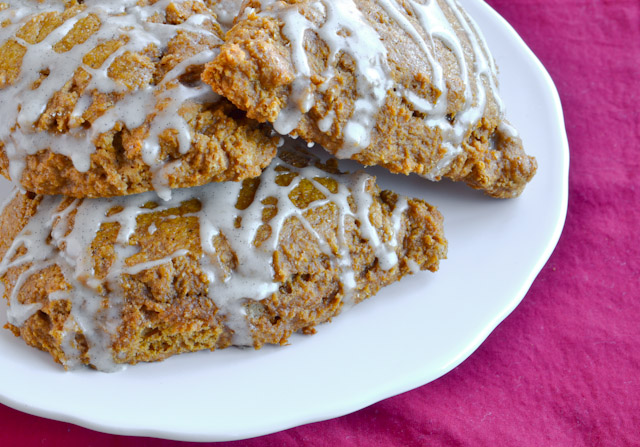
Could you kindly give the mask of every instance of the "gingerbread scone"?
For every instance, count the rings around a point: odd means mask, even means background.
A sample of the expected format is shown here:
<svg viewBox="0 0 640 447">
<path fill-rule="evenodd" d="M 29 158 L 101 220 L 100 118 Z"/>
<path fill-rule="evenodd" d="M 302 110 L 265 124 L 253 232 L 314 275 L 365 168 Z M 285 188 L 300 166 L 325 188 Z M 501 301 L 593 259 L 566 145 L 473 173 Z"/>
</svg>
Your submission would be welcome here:
<svg viewBox="0 0 640 447">
<path fill-rule="evenodd" d="M 235 20 L 239 14 L 242 8 L 243 0 L 207 0 L 208 5 L 216 15 L 218 23 L 225 34 L 232 26 Z"/>
<path fill-rule="evenodd" d="M 231 15 L 238 2 L 230 0 L 212 1 L 193 0 L 149 1 L 128 0 L 118 1 L 77 0 L 19 1 L 0 2 L 0 172 L 27 190 L 43 194 L 63 194 L 76 197 L 108 197 L 156 190 L 166 198 L 171 188 L 200 185 L 213 181 L 240 180 L 257 176 L 275 156 L 277 142 L 268 126 L 257 123 L 216 94 L 200 78 L 204 64 L 216 57 L 224 34 L 216 19 L 215 9 Z"/>
<path fill-rule="evenodd" d="M 258 179 L 219 183 L 174 191 L 170 201 L 158 201 L 154 193 L 102 199 L 80 199 L 17 193 L 1 213 L 0 230 L 5 238 L 0 244 L 0 277 L 6 288 L 9 328 L 30 345 L 50 353 L 56 361 L 69 368 L 84 363 L 101 370 L 112 370 L 120 364 L 160 360 L 181 352 L 224 348 L 232 345 L 260 347 L 264 344 L 284 344 L 293 332 L 313 333 L 316 325 L 324 322 L 407 274 L 420 270 L 436 270 L 447 249 L 440 213 L 422 200 L 410 199 L 377 188 L 374 178 L 362 173 L 348 175 L 339 173 L 332 162 L 313 164 L 299 152 L 283 151 Z"/>
<path fill-rule="evenodd" d="M 301 136 L 307 141 L 319 143 L 339 158 L 350 158 L 367 165 L 380 165 L 396 173 L 416 173 L 433 180 L 443 177 L 464 182 L 495 197 L 506 198 L 518 196 L 538 168 L 535 159 L 525 154 L 521 139 L 505 119 L 503 103 L 499 98 L 495 64 L 480 30 L 456 0 L 285 0 L 249 0 L 233 28 L 227 34 L 219 55 L 206 68 L 203 79 L 252 118 L 272 122 L 277 132 Z"/>
</svg>

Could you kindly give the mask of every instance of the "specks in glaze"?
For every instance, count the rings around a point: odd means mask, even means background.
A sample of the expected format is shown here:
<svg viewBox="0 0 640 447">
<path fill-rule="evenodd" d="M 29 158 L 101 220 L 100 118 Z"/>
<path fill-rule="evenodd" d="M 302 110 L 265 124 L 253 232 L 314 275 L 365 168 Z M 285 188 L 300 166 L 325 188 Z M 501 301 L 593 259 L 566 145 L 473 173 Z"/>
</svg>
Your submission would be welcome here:
<svg viewBox="0 0 640 447">
<path fill-rule="evenodd" d="M 463 10 L 457 0 L 372 0 L 416 45 L 428 62 L 425 69 L 433 86 L 439 93 L 433 102 L 394 81 L 387 58 L 387 50 L 371 19 L 364 16 L 353 0 L 330 1 L 320 0 L 309 3 L 310 10 L 319 12 L 322 18 L 318 25 L 301 14 L 297 6 L 271 0 L 261 0 L 261 14 L 275 17 L 283 23 L 282 33 L 289 42 L 295 75 L 288 103 L 281 111 L 274 124 L 277 131 L 285 135 L 296 129 L 303 115 L 314 106 L 318 94 L 323 92 L 332 81 L 334 74 L 331 68 L 340 54 L 348 54 L 355 63 L 356 92 L 353 112 L 342 129 L 342 148 L 335 154 L 340 158 L 350 158 L 369 146 L 377 117 L 388 95 L 400 95 L 417 111 L 424 115 L 426 124 L 440 129 L 442 136 L 441 146 L 444 150 L 434 169 L 424 176 L 437 179 L 462 150 L 461 145 L 467 131 L 477 125 L 484 113 L 490 94 L 498 106 L 500 115 L 504 116 L 503 106 L 497 92 L 496 67 L 478 27 Z M 451 52 L 457 63 L 458 74 L 464 84 L 464 105 L 453 118 L 448 117 L 448 88 L 444 76 L 443 58 L 438 49 L 439 43 Z M 329 46 L 328 69 L 319 74 L 324 80 L 315 93 L 311 87 L 312 72 L 304 47 L 305 34 L 312 31 Z M 336 119 L 335 111 L 331 110 L 315 123 L 320 132 L 329 133 Z"/>
<path fill-rule="evenodd" d="M 221 27 L 226 31 L 233 26 L 233 22 L 238 15 L 242 5 L 243 0 L 220 0 L 215 2 L 211 7 L 217 16 L 217 20 Z"/>
<path fill-rule="evenodd" d="M 171 4 L 181 4 L 186 0 L 161 0 L 151 4 L 134 0 L 114 1 L 86 0 L 77 12 L 40 40 L 18 37 L 23 26 L 42 12 L 65 12 L 64 1 L 11 1 L 8 8 L 0 12 L 0 45 L 12 42 L 24 48 L 19 77 L 0 83 L 0 108 L 4 116 L 0 123 L 0 137 L 9 161 L 9 174 L 16 183 L 22 176 L 26 157 L 44 149 L 69 157 L 77 171 L 86 172 L 91 168 L 91 159 L 98 137 L 120 125 L 132 131 L 143 126 L 149 126 L 141 150 L 143 160 L 151 169 L 154 184 L 165 199 L 171 194 L 166 185 L 165 161 L 159 158 L 159 135 L 168 128 L 176 132 L 180 154 L 191 149 L 192 137 L 188 124 L 179 112 L 184 103 L 215 103 L 218 99 L 203 82 L 186 85 L 177 81 L 191 66 L 203 64 L 215 57 L 217 47 L 187 58 L 179 63 L 157 83 L 148 79 L 128 83 L 112 78 L 111 70 L 129 54 L 143 54 L 150 51 L 165 51 L 169 42 L 181 32 L 192 33 L 218 45 L 222 42 L 218 36 L 210 31 L 214 15 L 194 14 L 178 25 L 157 22 Z M 84 72 L 88 78 L 87 85 L 79 90 L 66 132 L 38 130 L 36 124 L 56 93 L 63 91 L 78 72 Z M 89 19 L 97 23 L 95 31 L 84 40 L 63 51 L 57 48 L 74 27 L 86 26 Z M 114 99 L 90 124 L 82 118 L 99 94 Z M 95 62 L 87 62 L 86 57 L 98 46 L 112 44 L 115 48 L 98 67 Z M 235 3 L 223 2 L 229 12 Z"/>
<path fill-rule="evenodd" d="M 296 71 L 289 102 L 281 112 L 274 124 L 274 129 L 283 134 L 291 133 L 297 126 L 303 114 L 308 112 L 314 104 L 315 98 L 311 88 L 311 71 L 304 47 L 304 39 L 307 31 L 313 31 L 329 46 L 330 52 L 327 68 L 320 76 L 325 79 L 319 90 L 327 88 L 335 74 L 332 68 L 341 52 L 346 52 L 354 58 L 358 97 L 355 102 L 352 115 L 344 129 L 344 145 L 339 157 L 347 158 L 370 145 L 370 136 L 378 109 L 383 105 L 388 89 L 392 87 L 389 71 L 386 61 L 387 52 L 374 29 L 367 24 L 366 20 L 353 1 L 349 0 L 339 2 L 323 0 L 313 3 L 313 7 L 325 17 L 323 23 L 317 26 L 299 13 L 295 6 L 287 6 L 280 10 L 276 7 L 273 13 L 284 23 L 282 32 L 289 41 L 291 46 L 293 64 Z M 326 120 L 318 125 L 323 129 L 329 129 L 332 123 Z M 262 3 L 267 6 L 274 2 L 266 1 Z"/>
<path fill-rule="evenodd" d="M 195 253 L 180 247 L 167 256 L 130 265 L 132 256 L 139 254 L 140 247 L 134 243 L 139 219 L 143 214 L 163 212 L 195 199 L 201 206 L 183 217 L 198 217 L 200 244 L 199 265 L 207 281 L 207 295 L 215 304 L 227 327 L 233 331 L 233 345 L 253 345 L 251 326 L 246 317 L 245 304 L 250 300 L 260 300 L 271 296 L 282 284 L 274 278 L 273 258 L 280 242 L 282 230 L 288 220 L 296 218 L 339 272 L 343 310 L 356 302 L 356 279 L 346 234 L 354 223 L 359 230 L 360 237 L 368 242 L 383 269 L 388 271 L 398 264 L 397 250 L 403 214 L 407 207 L 406 200 L 399 199 L 391 217 L 390 232 L 383 233 L 372 223 L 371 208 L 373 201 L 371 190 L 373 178 L 362 172 L 350 175 L 329 173 L 313 166 L 295 167 L 277 158 L 263 173 L 252 201 L 244 210 L 235 206 L 244 184 L 237 182 L 215 183 L 199 187 L 174 190 L 171 199 L 160 203 L 153 192 L 130 196 L 105 199 L 65 199 L 59 196 L 44 196 L 36 213 L 13 242 L 0 266 L 0 275 L 9 269 L 27 267 L 18 279 L 10 297 L 9 322 L 19 327 L 39 309 L 39 305 L 21 304 L 17 298 L 21 287 L 31 275 L 49 266 L 58 265 L 70 289 L 51 293 L 49 300 L 69 300 L 72 304 L 71 316 L 65 324 L 66 330 L 64 348 L 69 368 L 80 363 L 74 334 L 81 330 L 88 342 L 90 363 L 100 370 L 111 371 L 119 368 L 110 345 L 118 334 L 124 297 L 121 283 L 123 275 L 133 275 Z M 97 278 L 90 248 L 102 225 L 109 222 L 118 224 L 118 233 L 114 245 L 115 259 L 106 273 Z M 337 219 L 335 239 L 325 239 L 305 217 L 308 212 L 332 204 Z M 291 197 L 302 181 L 309 182 L 324 196 L 299 209 Z M 221 269 L 214 240 L 222 235 L 237 258 L 236 267 L 230 271 Z M 276 203 L 275 213 L 266 223 L 271 229 L 270 235 L 256 243 L 260 227 L 264 226 L 263 213 L 267 203 Z M 159 229 L 154 224 L 140 230 L 152 235 Z M 289 184 L 276 181 L 284 173 L 293 178 Z M 328 188 L 319 179 L 335 182 L 336 187 Z M 104 302 L 104 290 L 109 290 L 108 303 Z M 149 202 L 154 202 L 158 206 L 148 207 Z"/>
</svg>

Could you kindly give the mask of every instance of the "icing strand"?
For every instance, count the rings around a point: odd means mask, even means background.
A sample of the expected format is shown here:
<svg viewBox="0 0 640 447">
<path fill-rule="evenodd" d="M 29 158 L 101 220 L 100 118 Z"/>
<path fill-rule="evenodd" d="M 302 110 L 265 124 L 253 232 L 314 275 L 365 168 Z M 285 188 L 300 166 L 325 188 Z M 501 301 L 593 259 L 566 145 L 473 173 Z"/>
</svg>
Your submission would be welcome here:
<svg viewBox="0 0 640 447">
<path fill-rule="evenodd" d="M 185 102 L 213 103 L 220 99 L 200 80 L 193 85 L 182 85 L 177 80 L 190 66 L 203 64 L 215 57 L 217 48 L 202 52 L 184 60 L 165 75 L 159 85 L 127 86 L 110 77 L 110 69 L 121 57 L 130 53 L 144 53 L 152 48 L 164 51 L 171 40 L 180 32 L 188 32 L 211 39 L 219 45 L 222 41 L 202 25 L 216 18 L 196 13 L 179 25 L 152 22 L 158 16 L 163 18 L 168 5 L 182 3 L 187 0 L 163 0 L 142 7 L 137 0 L 128 0 L 107 2 L 92 0 L 84 1 L 84 9 L 49 33 L 42 41 L 31 44 L 15 36 L 20 28 L 39 13 L 64 10 L 64 1 L 10 1 L 10 8 L 0 12 L 0 21 L 7 25 L 0 29 L 0 45 L 13 41 L 25 49 L 19 75 L 14 82 L 0 89 L 0 106 L 4 116 L 0 123 L 0 137 L 10 162 L 9 169 L 11 178 L 16 182 L 21 178 L 26 156 L 45 149 L 69 157 L 79 172 L 89 171 L 96 139 L 119 123 L 131 130 L 141 127 L 155 109 L 148 134 L 143 142 L 142 158 L 154 175 L 153 182 L 167 198 L 169 194 L 165 172 L 165 162 L 159 159 L 159 135 L 166 129 L 177 129 L 180 154 L 190 150 L 192 137 L 188 124 L 178 112 Z M 35 130 L 34 125 L 46 109 L 50 99 L 68 83 L 81 69 L 90 77 L 88 84 L 80 93 L 69 120 L 69 130 L 64 133 Z M 99 28 L 83 42 L 77 44 L 65 52 L 55 52 L 54 47 L 76 26 L 91 18 L 99 20 Z M 82 117 L 92 104 L 96 94 L 115 95 L 115 104 L 102 113 L 87 130 Z M 100 44 L 118 42 L 118 46 L 97 69 L 82 61 L 85 57 Z M 225 3 L 229 9 L 233 4 Z"/>
<path fill-rule="evenodd" d="M 288 134 L 296 128 L 303 114 L 308 112 L 316 101 L 311 88 L 311 71 L 304 47 L 304 38 L 308 31 L 315 32 L 329 46 L 330 54 L 327 63 L 328 69 L 323 72 L 324 83 L 320 86 L 320 90 L 328 87 L 335 74 L 331 68 L 340 54 L 345 52 L 354 58 L 358 97 L 355 102 L 353 112 L 344 129 L 344 144 L 339 156 L 346 159 L 370 145 L 371 130 L 375 123 L 375 115 L 384 102 L 387 92 L 392 86 L 387 63 L 387 51 L 375 31 L 367 22 L 352 0 L 336 1 L 323 0 L 312 3 L 312 7 L 325 16 L 324 22 L 319 27 L 298 13 L 296 5 L 273 11 L 284 24 L 282 31 L 291 44 L 292 60 L 296 72 L 289 103 L 281 112 L 274 124 L 274 128 L 281 134 Z M 325 122 L 319 126 L 329 130 L 332 124 Z M 263 6 L 272 5 L 273 1 L 264 1 Z"/>
<path fill-rule="evenodd" d="M 432 179 L 439 177 L 462 150 L 461 145 L 468 129 L 474 127 L 484 114 L 490 90 L 502 117 L 505 110 L 497 92 L 496 67 L 485 40 L 476 24 L 463 10 L 457 0 L 373 0 L 389 17 L 417 46 L 427 59 L 433 86 L 441 93 L 433 103 L 407 88 L 398 85 L 393 81 L 387 59 L 387 52 L 379 34 L 358 9 L 354 0 L 329 1 L 319 0 L 309 3 L 311 9 L 324 16 L 324 22 L 318 26 L 299 13 L 298 6 L 272 0 L 262 0 L 262 14 L 278 18 L 283 24 L 282 31 L 290 43 L 293 66 L 296 72 L 288 104 L 280 113 L 273 126 L 281 134 L 290 133 L 298 126 L 302 116 L 310 110 L 317 99 L 311 88 L 311 70 L 304 46 L 304 40 L 309 31 L 316 33 L 330 48 L 328 67 L 321 75 L 325 82 L 317 89 L 321 93 L 326 90 L 334 77 L 331 67 L 340 53 L 348 54 L 355 61 L 356 95 L 354 109 L 343 130 L 343 147 L 335 154 L 340 158 L 350 158 L 370 145 L 376 117 L 388 94 L 401 95 L 418 111 L 424 114 L 427 125 L 440 128 L 446 152 L 433 171 L 424 175 Z M 448 117 L 448 92 L 438 48 L 438 41 L 451 52 L 457 62 L 460 77 L 464 84 L 464 106 L 454 117 Z M 333 128 L 336 116 L 334 111 L 330 111 L 315 124 L 321 132 L 328 132 Z M 466 45 L 471 46 L 471 54 L 464 49 Z"/>
<path fill-rule="evenodd" d="M 225 32 L 229 30 L 232 26 L 241 9 L 243 0 L 219 0 L 210 6 L 217 16 L 217 21 Z"/>
<path fill-rule="evenodd" d="M 233 331 L 233 345 L 253 345 L 251 328 L 246 318 L 245 305 L 248 299 L 261 300 L 276 292 L 281 284 L 274 279 L 273 254 L 278 248 L 281 230 L 289 219 L 297 219 L 340 273 L 341 293 L 344 310 L 356 302 L 356 279 L 347 238 L 347 227 L 357 221 L 361 239 L 368 240 L 382 268 L 388 270 L 397 265 L 398 257 L 396 253 L 406 201 L 399 200 L 391 217 L 391 234 L 381 234 L 372 223 L 369 214 L 374 200 L 368 190 L 374 179 L 362 172 L 350 175 L 334 175 L 312 166 L 297 168 L 277 158 L 263 173 L 252 203 L 245 209 L 237 209 L 235 205 L 244 184 L 237 182 L 214 183 L 199 187 L 175 190 L 171 198 L 152 209 L 144 206 L 156 198 L 153 192 L 124 197 L 103 199 L 67 200 L 68 205 L 62 209 L 63 196 L 44 197 L 35 214 L 12 244 L 0 265 L 0 275 L 12 268 L 27 266 L 27 270 L 20 275 L 10 297 L 9 321 L 19 327 L 39 309 L 38 305 L 20 304 L 17 299 L 21 287 L 30 276 L 51 265 L 58 265 L 71 288 L 50 294 L 49 300 L 68 300 L 72 303 L 71 316 L 65 324 L 66 332 L 63 347 L 70 368 L 81 362 L 73 333 L 82 331 L 90 348 L 88 354 L 92 365 L 102 370 L 117 370 L 111 346 L 120 325 L 123 302 L 122 276 L 135 274 L 168 263 L 181 256 L 194 255 L 185 249 L 179 249 L 167 256 L 130 265 L 128 260 L 139 252 L 139 247 L 131 243 L 140 216 L 176 208 L 186 201 L 197 199 L 201 205 L 199 211 L 184 215 L 198 217 L 201 251 L 199 265 L 208 280 L 208 296 L 215 304 L 227 327 Z M 109 222 L 118 223 L 119 229 L 114 247 L 115 259 L 104 279 L 96 277 L 90 246 L 102 225 Z M 306 218 L 307 212 L 333 204 L 337 214 L 337 247 L 320 234 Z M 289 196 L 304 180 L 310 182 L 325 197 L 300 210 Z M 214 243 L 216 236 L 224 236 L 237 259 L 237 268 L 230 272 L 222 271 Z M 257 246 L 255 242 L 259 230 L 263 225 L 263 210 L 275 201 L 276 213 L 266 224 L 271 227 L 271 235 Z M 275 180 L 284 173 L 295 176 L 288 186 L 279 186 Z M 332 192 L 320 182 L 321 177 L 336 181 L 337 189 Z M 108 306 L 103 307 L 105 285 L 109 291 Z M 158 228 L 154 225 L 147 230 L 153 234 Z M 24 253 L 16 257 L 21 247 L 27 248 Z"/>
</svg>

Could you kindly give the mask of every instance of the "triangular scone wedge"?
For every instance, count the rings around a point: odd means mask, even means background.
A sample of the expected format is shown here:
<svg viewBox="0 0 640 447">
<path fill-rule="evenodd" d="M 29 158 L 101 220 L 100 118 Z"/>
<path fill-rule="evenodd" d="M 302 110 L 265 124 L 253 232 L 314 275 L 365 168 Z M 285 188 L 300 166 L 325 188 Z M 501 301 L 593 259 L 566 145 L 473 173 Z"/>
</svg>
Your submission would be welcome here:
<svg viewBox="0 0 640 447">
<path fill-rule="evenodd" d="M 407 274 L 421 270 L 435 271 L 447 250 L 440 212 L 420 199 L 409 199 L 377 188 L 374 178 L 363 173 L 339 174 L 333 161 L 312 165 L 302 152 L 283 151 L 258 179 L 221 183 L 174 191 L 170 201 L 159 201 L 153 193 L 106 199 L 79 199 L 16 193 L 1 216 L 0 277 L 6 288 L 9 328 L 29 344 L 50 353 L 56 361 L 68 368 L 85 363 L 102 370 L 113 370 L 120 364 L 159 360 L 182 352 L 223 348 L 233 345 L 260 347 L 265 344 L 285 344 L 293 332 L 313 333 L 315 325 L 323 323 Z"/>
<path fill-rule="evenodd" d="M 155 190 L 168 197 L 170 188 L 195 186 L 214 181 L 240 180 L 258 176 L 275 156 L 277 139 L 273 138 L 271 126 L 258 124 L 211 90 L 200 78 L 204 64 L 217 56 L 224 32 L 217 22 L 215 11 L 221 12 L 220 2 L 199 0 L 141 1 L 54 0 L 45 2 L 16 0 L 1 3 L 0 60 L 0 172 L 27 190 L 43 194 L 63 194 L 76 197 L 109 197 Z M 224 2 L 229 14 L 237 2 Z"/>
<path fill-rule="evenodd" d="M 207 65 L 203 79 L 252 118 L 273 123 L 277 132 L 301 136 L 307 141 L 319 143 L 339 158 L 350 158 L 367 165 L 380 165 L 395 173 L 415 173 L 434 180 L 445 177 L 466 183 L 495 197 L 507 198 L 518 196 L 538 168 L 535 159 L 525 154 L 521 139 L 505 119 L 503 106 L 499 97 L 494 61 L 478 28 L 456 0 L 339 0 L 249 0 L 235 26 L 226 34 L 226 41 L 216 59 Z"/>
</svg>

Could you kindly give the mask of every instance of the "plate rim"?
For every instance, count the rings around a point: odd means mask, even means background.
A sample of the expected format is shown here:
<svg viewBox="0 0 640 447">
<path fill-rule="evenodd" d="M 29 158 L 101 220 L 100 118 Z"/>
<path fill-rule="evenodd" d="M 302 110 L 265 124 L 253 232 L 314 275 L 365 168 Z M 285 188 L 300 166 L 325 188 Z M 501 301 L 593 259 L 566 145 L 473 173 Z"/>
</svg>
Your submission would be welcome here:
<svg viewBox="0 0 640 447">
<path fill-rule="evenodd" d="M 291 428 L 339 417 L 359 410 L 380 401 L 417 388 L 427 384 L 446 374 L 458 366 L 478 348 L 504 319 L 510 315 L 524 298 L 538 275 L 548 261 L 559 241 L 566 221 L 569 197 L 569 173 L 570 157 L 568 140 L 561 101 L 558 91 L 550 75 L 539 59 L 510 24 L 492 7 L 483 0 L 466 0 L 462 3 L 473 3 L 487 12 L 493 20 L 499 22 L 504 31 L 509 33 L 514 42 L 535 65 L 548 90 L 555 115 L 556 129 L 559 146 L 562 150 L 559 159 L 562 164 L 561 195 L 557 212 L 558 216 L 545 248 L 515 295 L 509 302 L 476 336 L 453 360 L 426 377 L 422 374 L 414 374 L 413 379 L 380 387 L 365 395 L 352 396 L 349 400 L 333 406 L 331 410 L 310 412 L 296 417 L 283 418 L 280 424 L 264 427 L 255 423 L 240 433 L 228 432 L 223 429 L 211 430 L 206 433 L 189 433 L 145 427 L 141 428 L 123 428 L 93 420 L 89 417 L 57 412 L 47 408 L 38 408 L 7 396 L 4 390 L 0 390 L 0 403 L 19 411 L 36 416 L 73 424 L 93 430 L 110 434 L 141 437 L 152 437 L 173 440 L 202 442 L 243 440 L 270 434 Z"/>
</svg>

